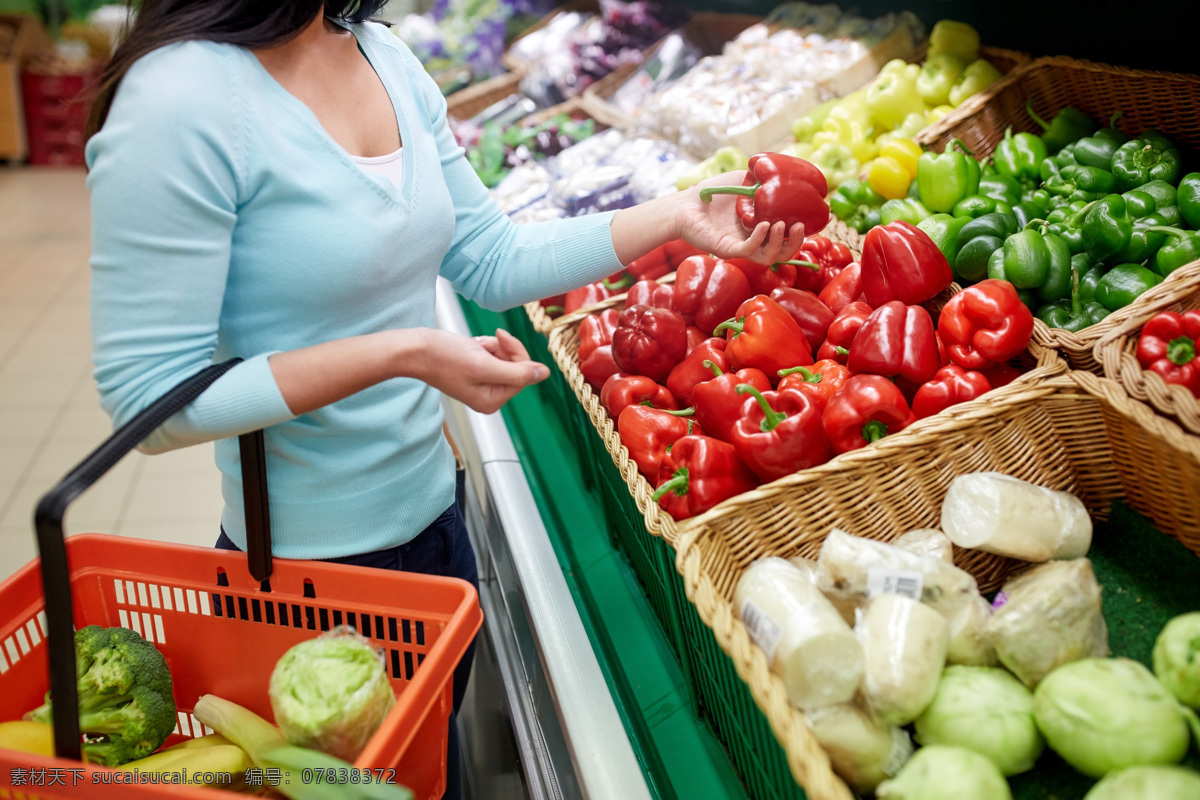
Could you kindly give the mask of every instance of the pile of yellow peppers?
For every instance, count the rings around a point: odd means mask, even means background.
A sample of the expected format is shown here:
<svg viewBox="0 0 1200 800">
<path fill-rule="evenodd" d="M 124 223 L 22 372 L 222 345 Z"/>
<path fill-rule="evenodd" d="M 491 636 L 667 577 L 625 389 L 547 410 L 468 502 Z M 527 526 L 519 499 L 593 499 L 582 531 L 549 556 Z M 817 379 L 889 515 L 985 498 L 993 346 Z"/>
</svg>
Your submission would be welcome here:
<svg viewBox="0 0 1200 800">
<path fill-rule="evenodd" d="M 793 122 L 792 131 L 796 141 L 781 152 L 807 159 L 821 169 L 831 187 L 866 172 L 873 187 L 885 197 L 904 197 L 896 193 L 902 171 L 909 176 L 915 173 L 915 160 L 921 150 L 910 139 L 927 126 L 940 119 L 971 96 L 995 83 L 1003 76 L 992 64 L 978 57 L 979 35 L 971 25 L 944 19 L 933 25 L 924 64 L 910 64 L 899 58 L 887 63 L 870 85 L 837 99 L 825 102 Z M 882 166 L 875 160 L 886 159 Z"/>
</svg>

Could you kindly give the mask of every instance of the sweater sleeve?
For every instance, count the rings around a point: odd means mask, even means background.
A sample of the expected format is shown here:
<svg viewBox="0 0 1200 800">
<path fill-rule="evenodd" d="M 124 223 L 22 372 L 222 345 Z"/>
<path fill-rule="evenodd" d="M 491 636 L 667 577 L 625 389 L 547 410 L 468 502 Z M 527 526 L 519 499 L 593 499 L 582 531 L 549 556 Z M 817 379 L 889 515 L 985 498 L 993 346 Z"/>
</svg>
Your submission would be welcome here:
<svg viewBox="0 0 1200 800">
<path fill-rule="evenodd" d="M 600 280 L 623 267 L 614 250 L 610 228 L 613 212 L 520 225 L 513 223 L 500 209 L 470 165 L 447 124 L 447 102 L 432 79 L 404 46 L 409 73 L 422 96 L 418 98 L 430 113 L 429 123 L 436 137 L 443 173 L 455 207 L 455 231 L 451 246 L 440 267 L 440 274 L 449 280 L 459 293 L 489 309 L 501 310 L 557 294 Z"/>
<path fill-rule="evenodd" d="M 243 186 L 245 133 L 237 75 L 219 46 L 195 42 L 167 46 L 141 59 L 125 74 L 103 128 L 90 140 L 86 149 L 92 210 L 92 280 L 91 313 L 94 371 L 103 407 L 118 428 L 182 380 L 210 365 L 219 351 L 218 326 L 230 263 L 233 230 Z M 278 388 L 267 361 L 271 353 L 237 353 L 246 360 L 224 375 L 186 409 L 171 418 L 140 446 L 144 452 L 159 452 L 210 440 L 233 436 L 293 418 Z"/>
</svg>

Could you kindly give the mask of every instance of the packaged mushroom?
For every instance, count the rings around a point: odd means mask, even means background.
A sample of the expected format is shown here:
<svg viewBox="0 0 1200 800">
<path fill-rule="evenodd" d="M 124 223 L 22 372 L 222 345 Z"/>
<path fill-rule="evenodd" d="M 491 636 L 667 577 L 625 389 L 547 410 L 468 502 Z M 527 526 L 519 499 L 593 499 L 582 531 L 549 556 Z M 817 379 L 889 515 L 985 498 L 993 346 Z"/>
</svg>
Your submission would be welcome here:
<svg viewBox="0 0 1200 800">
<path fill-rule="evenodd" d="M 784 559 L 769 558 L 754 562 L 738 581 L 734 594 L 734 608 L 756 644 L 764 651 L 770 669 L 782 678 L 792 704 L 804 710 L 849 702 L 857 692 L 864 668 L 862 648 L 851 629 L 830 602 L 804 573 Z"/>
</svg>

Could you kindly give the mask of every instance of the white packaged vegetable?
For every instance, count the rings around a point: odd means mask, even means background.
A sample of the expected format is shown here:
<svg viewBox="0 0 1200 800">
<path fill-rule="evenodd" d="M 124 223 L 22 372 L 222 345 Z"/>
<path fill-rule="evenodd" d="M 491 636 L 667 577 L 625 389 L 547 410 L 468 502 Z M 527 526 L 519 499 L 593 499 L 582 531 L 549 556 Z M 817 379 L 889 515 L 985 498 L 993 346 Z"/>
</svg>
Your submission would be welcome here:
<svg viewBox="0 0 1200 800">
<path fill-rule="evenodd" d="M 856 630 L 866 660 L 862 691 L 867 707 L 877 719 L 895 725 L 905 725 L 917 718 L 933 698 L 945 663 L 949 634 L 947 622 L 937 611 L 914 600 L 894 594 L 885 594 L 869 599 Z"/>
<path fill-rule="evenodd" d="M 862 648 L 853 632 L 830 602 L 802 572 L 784 559 L 768 558 L 753 563 L 740 578 L 734 592 L 734 608 L 755 642 L 764 652 L 771 670 L 783 679 L 791 702 L 801 709 L 808 710 L 850 701 L 857 691 L 864 669 Z"/>
<path fill-rule="evenodd" d="M 824 595 L 825 596 L 839 612 L 848 625 L 854 627 L 857 617 L 857 611 L 861 604 L 857 599 L 837 596 Z M 788 559 L 789 563 L 798 568 L 814 585 L 818 585 L 818 565 L 815 560 L 799 556 Z"/>
<path fill-rule="evenodd" d="M 928 528 L 924 528 L 911 531 L 900 536 L 892 543 L 897 547 L 915 553 L 939 559 L 948 564 L 953 565 L 952 541 L 940 530 Z"/>
<path fill-rule="evenodd" d="M 1001 663 L 1032 690 L 1045 675 L 1060 666 L 1083 658 L 1097 658 L 1109 655 L 1107 630 L 1101 609 L 1101 591 L 1088 558 L 1048 562 L 1005 584 L 1002 591 L 1008 600 L 988 619 L 986 631 Z"/>
<path fill-rule="evenodd" d="M 869 596 L 885 591 L 901 591 L 938 611 L 948 621 L 950 636 L 947 657 L 950 663 L 989 665 L 995 663 L 995 654 L 984 635 L 984 626 L 990 613 L 990 607 L 980 594 L 975 580 L 970 574 L 939 559 L 911 552 L 893 545 L 851 535 L 835 528 L 826 538 L 818 558 L 818 586 L 836 603 L 847 599 L 863 603 Z"/>
<path fill-rule="evenodd" d="M 980 472 L 958 476 L 951 483 L 942 506 L 941 527 L 953 543 L 959 546 L 1033 562 L 1083 557 L 1089 551 L 1092 535 L 1092 523 L 1082 502 L 1070 493 L 1055 491 L 1001 473 Z"/>
<path fill-rule="evenodd" d="M 856 791 L 862 794 L 870 794 L 883 781 L 896 775 L 913 753 L 914 747 L 908 733 L 899 727 L 875 720 L 856 704 L 841 704 L 806 712 L 805 718 L 811 730 L 828 755 L 835 771 Z"/>
</svg>

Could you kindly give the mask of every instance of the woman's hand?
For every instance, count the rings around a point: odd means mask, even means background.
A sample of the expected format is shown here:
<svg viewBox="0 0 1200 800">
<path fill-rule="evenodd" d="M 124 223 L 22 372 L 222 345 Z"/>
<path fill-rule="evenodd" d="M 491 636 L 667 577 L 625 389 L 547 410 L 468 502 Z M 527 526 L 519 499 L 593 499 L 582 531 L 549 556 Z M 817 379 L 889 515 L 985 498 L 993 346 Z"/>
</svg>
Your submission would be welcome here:
<svg viewBox="0 0 1200 800">
<path fill-rule="evenodd" d="M 720 258 L 745 258 L 764 264 L 770 264 L 791 258 L 801 247 L 805 234 L 803 223 L 797 223 L 788 231 L 784 223 L 761 223 L 751 232 L 742 227 L 735 210 L 737 195 L 714 195 L 709 203 L 701 202 L 699 194 L 700 189 L 711 186 L 743 185 L 746 171 L 735 171 L 716 176 L 680 193 L 680 201 L 676 211 L 676 225 L 681 239 Z"/>
<path fill-rule="evenodd" d="M 422 332 L 422 351 L 412 375 L 475 410 L 487 414 L 495 412 L 524 387 L 544 380 L 550 374 L 547 367 L 531 360 L 524 346 L 514 336 L 499 328 L 494 336 L 481 336 L 470 338 L 435 329 Z"/>
</svg>

